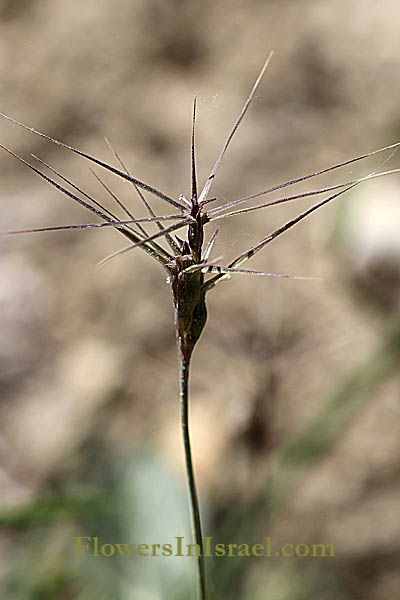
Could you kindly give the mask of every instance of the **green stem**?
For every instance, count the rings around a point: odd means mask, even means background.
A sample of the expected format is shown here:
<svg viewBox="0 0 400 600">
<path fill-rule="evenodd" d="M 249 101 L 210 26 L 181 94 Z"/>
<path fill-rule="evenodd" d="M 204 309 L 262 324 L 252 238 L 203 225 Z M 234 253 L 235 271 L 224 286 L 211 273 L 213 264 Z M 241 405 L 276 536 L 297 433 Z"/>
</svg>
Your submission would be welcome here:
<svg viewBox="0 0 400 600">
<path fill-rule="evenodd" d="M 186 359 L 180 354 L 180 390 L 181 412 L 181 424 L 184 447 L 186 468 L 187 484 L 189 493 L 192 535 L 200 550 L 197 560 L 197 568 L 198 590 L 199 600 L 206 600 L 205 565 L 201 521 L 198 497 L 192 459 L 189 424 L 189 411 L 188 398 L 190 359 Z"/>
</svg>

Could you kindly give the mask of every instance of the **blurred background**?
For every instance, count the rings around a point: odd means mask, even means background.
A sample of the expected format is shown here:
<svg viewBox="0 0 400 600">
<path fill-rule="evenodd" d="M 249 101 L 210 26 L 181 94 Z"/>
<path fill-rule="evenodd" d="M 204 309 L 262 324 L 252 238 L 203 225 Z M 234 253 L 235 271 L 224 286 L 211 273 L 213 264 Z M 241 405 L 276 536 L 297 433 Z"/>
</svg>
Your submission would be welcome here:
<svg viewBox="0 0 400 600">
<path fill-rule="evenodd" d="M 208 295 L 209 321 L 192 359 L 191 416 L 195 462 L 206 535 L 224 543 L 261 543 L 270 535 L 273 545 L 333 543 L 336 557 L 207 559 L 210 598 L 292 600 L 392 600 L 400 593 L 400 391 L 400 218 L 400 176 L 392 175 L 359 186 L 286 233 L 248 263 L 248 268 L 322 278 L 319 282 L 233 276 Z M 198 98 L 197 142 L 198 178 L 205 181 L 270 49 L 276 52 L 252 105 L 225 158 L 213 189 L 221 204 L 392 143 L 400 138 L 399 4 L 393 0 L 378 4 L 372 0 L 235 2 L 127 1 L 0 0 L 1 111 L 110 163 L 114 160 L 103 139 L 106 135 L 131 170 L 139 178 L 175 197 L 190 192 L 190 133 L 193 96 Z M 190 536 L 179 420 L 177 360 L 171 295 L 163 270 L 141 251 L 129 252 L 99 270 L 96 263 L 126 243 L 117 232 L 109 229 L 31 234 L 0 239 L 0 489 L 0 596 L 6 600 L 194 599 L 194 561 L 187 558 L 76 558 L 76 536 L 97 536 L 102 543 L 168 543 L 174 536 Z M 93 222 L 93 217 L 7 154 L 1 154 L 1 230 Z M 112 202 L 90 173 L 88 162 L 2 119 L 0 141 L 28 160 L 33 152 L 111 208 Z M 214 252 L 225 263 L 312 203 L 304 199 L 223 221 Z M 386 152 L 287 190 L 315 189 L 400 165 Z M 130 185 L 97 170 L 136 214 L 144 214 Z M 153 208 L 161 213 L 166 207 L 154 200 Z"/>
</svg>

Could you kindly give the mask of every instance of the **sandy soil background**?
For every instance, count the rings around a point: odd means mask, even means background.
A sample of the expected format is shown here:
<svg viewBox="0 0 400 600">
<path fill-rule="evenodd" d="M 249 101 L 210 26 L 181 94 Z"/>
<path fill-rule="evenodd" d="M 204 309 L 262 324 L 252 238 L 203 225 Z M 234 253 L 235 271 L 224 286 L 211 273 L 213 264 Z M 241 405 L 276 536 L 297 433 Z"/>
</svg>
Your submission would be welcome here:
<svg viewBox="0 0 400 600">
<path fill-rule="evenodd" d="M 248 268 L 324 278 L 320 282 L 238 277 L 219 285 L 208 297 L 209 322 L 193 358 L 192 417 L 195 456 L 207 534 L 252 541 L 271 535 L 277 543 L 334 543 L 336 559 L 254 560 L 211 568 L 216 598 L 392 600 L 400 589 L 397 559 L 400 548 L 399 403 L 400 176 L 393 175 L 359 187 L 284 235 L 248 264 Z M 114 1 L 0 0 L 0 111 L 109 162 L 113 159 L 103 139 L 107 136 L 136 176 L 175 197 L 189 193 L 191 108 L 194 95 L 198 98 L 197 149 L 199 179 L 205 180 L 269 50 L 276 52 L 250 110 L 224 160 L 213 191 L 223 203 L 395 142 L 400 137 L 398 25 L 400 14 L 397 2 L 349 1 L 245 2 Z M 73 560 L 74 535 L 117 534 L 91 515 L 57 505 L 57 499 L 100 492 L 119 499 L 131 476 L 135 490 L 127 502 L 134 522 L 157 520 L 155 540 L 176 509 L 178 522 L 187 523 L 177 395 L 178 385 L 172 303 L 164 272 L 142 252 L 129 253 L 99 270 L 95 263 L 126 244 L 114 230 L 33 234 L 0 238 L 0 384 L 1 388 L 0 479 L 4 526 L 0 549 L 4 598 L 179 598 L 186 593 L 154 575 L 160 568 L 156 562 L 142 575 L 107 566 L 106 585 L 92 565 Z M 1 230 L 90 222 L 94 219 L 5 153 L 1 154 Z M 30 161 L 30 152 L 39 155 L 103 202 L 109 202 L 83 160 L 2 119 L 0 141 Z M 214 253 L 228 261 L 311 203 L 303 200 L 223 221 Z M 388 153 L 343 168 L 298 189 L 309 189 L 400 166 L 396 155 L 383 165 Z M 130 187 L 105 174 L 105 181 L 139 214 L 144 214 Z M 125 543 L 140 531 L 125 524 L 118 534 Z M 277 508 L 272 509 L 265 496 L 273 488 L 279 490 Z M 43 520 L 34 521 L 39 506 L 49 507 Z M 155 211 L 166 208 L 155 200 Z"/>
</svg>

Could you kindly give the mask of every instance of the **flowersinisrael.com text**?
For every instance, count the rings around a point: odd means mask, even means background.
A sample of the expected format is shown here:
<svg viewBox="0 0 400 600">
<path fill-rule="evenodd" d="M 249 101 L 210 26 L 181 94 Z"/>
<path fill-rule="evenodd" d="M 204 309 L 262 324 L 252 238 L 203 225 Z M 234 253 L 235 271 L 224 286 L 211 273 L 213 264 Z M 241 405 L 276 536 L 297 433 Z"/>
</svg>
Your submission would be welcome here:
<svg viewBox="0 0 400 600">
<path fill-rule="evenodd" d="M 171 543 L 104 543 L 97 537 L 80 536 L 76 538 L 76 547 L 75 556 L 80 557 L 87 555 L 95 557 L 111 557 L 115 556 L 128 557 L 134 556 L 147 557 L 196 557 L 200 555 L 200 547 L 196 544 L 185 544 L 185 537 L 175 537 Z M 244 543 L 216 543 L 213 537 L 204 537 L 204 557 L 214 556 L 221 557 L 281 557 L 335 557 L 334 546 L 330 544 L 316 543 L 312 544 L 298 543 L 287 543 L 274 549 L 270 537 L 265 538 L 263 543 L 248 544 Z"/>
</svg>

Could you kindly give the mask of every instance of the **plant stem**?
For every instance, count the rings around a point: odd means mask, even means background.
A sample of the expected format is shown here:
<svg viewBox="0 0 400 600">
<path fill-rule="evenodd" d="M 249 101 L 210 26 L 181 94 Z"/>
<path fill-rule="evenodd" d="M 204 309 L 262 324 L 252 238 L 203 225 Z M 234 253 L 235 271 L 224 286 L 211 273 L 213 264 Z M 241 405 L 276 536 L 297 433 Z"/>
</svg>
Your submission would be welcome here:
<svg viewBox="0 0 400 600">
<path fill-rule="evenodd" d="M 190 358 L 185 359 L 180 352 L 180 393 L 181 415 L 181 424 L 184 447 L 186 470 L 187 484 L 189 493 L 192 535 L 200 550 L 197 561 L 198 596 L 200 600 L 206 600 L 205 565 L 201 521 L 198 497 L 192 459 L 189 424 L 189 408 L 188 399 L 190 362 Z"/>
</svg>

